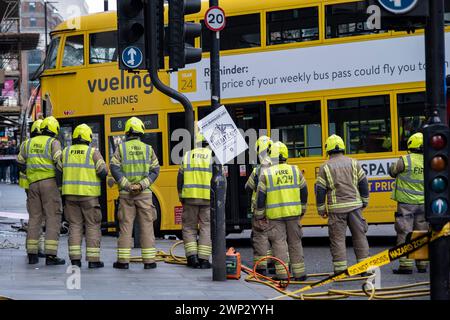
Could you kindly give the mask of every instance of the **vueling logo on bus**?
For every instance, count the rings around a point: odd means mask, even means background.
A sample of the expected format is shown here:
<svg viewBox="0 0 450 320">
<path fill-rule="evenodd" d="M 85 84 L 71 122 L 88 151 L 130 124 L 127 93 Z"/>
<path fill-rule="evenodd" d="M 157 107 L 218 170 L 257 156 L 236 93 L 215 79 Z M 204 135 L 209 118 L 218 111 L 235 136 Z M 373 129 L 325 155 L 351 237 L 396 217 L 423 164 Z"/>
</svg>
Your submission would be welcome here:
<svg viewBox="0 0 450 320">
<path fill-rule="evenodd" d="M 122 90 L 135 90 L 135 92 L 141 89 L 144 94 L 151 94 L 154 88 L 149 73 L 142 76 L 139 74 L 129 75 L 125 75 L 125 71 L 121 69 L 120 77 L 118 77 L 91 79 L 87 81 L 88 88 L 91 93 L 95 94 L 99 92 L 113 93 Z M 107 106 L 127 104 L 135 104 L 139 103 L 139 94 L 134 94 L 132 95 L 125 95 L 111 96 L 104 99 L 103 106 Z"/>
</svg>

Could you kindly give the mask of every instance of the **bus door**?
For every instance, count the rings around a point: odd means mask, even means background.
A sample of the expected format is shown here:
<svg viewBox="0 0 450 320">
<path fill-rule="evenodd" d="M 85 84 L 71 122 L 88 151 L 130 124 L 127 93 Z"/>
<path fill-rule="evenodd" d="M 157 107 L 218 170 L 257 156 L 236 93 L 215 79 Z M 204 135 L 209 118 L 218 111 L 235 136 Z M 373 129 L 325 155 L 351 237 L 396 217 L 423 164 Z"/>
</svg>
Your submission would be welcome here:
<svg viewBox="0 0 450 320">
<path fill-rule="evenodd" d="M 224 166 L 225 174 L 227 177 L 226 214 L 226 223 L 227 233 L 241 232 L 242 230 L 251 228 L 251 198 L 245 190 L 245 184 L 253 169 L 254 165 L 249 161 L 255 157 L 250 158 L 249 151 L 254 152 L 254 141 L 249 141 L 248 136 L 245 141 L 249 144 L 249 148 L 245 153 L 234 160 L 234 164 L 229 164 Z M 227 105 L 225 106 L 235 122 L 237 127 L 245 132 L 250 129 L 254 129 L 259 138 L 259 130 L 263 130 L 267 128 L 266 123 L 266 107 L 265 102 L 256 103 Z M 199 120 L 211 112 L 211 107 L 199 108 Z"/>
<path fill-rule="evenodd" d="M 63 148 L 72 145 L 72 134 L 74 129 L 79 125 L 84 123 L 88 125 L 92 130 L 93 134 L 91 146 L 97 148 L 101 153 L 104 158 L 105 156 L 104 127 L 104 116 L 97 116 L 95 117 L 71 118 L 59 119 L 60 127 L 60 140 Z M 99 198 L 102 214 L 102 221 L 107 221 L 106 190 L 106 186 L 103 180 L 101 188 L 101 195 Z"/>
</svg>

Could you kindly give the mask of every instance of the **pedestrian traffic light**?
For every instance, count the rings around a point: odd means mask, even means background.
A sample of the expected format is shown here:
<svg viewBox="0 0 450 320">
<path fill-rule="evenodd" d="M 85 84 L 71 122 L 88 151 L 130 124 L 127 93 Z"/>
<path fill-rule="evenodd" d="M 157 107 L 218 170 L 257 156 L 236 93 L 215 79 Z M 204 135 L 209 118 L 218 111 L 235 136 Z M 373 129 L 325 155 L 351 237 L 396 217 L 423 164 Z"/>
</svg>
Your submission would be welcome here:
<svg viewBox="0 0 450 320">
<path fill-rule="evenodd" d="M 143 70 L 147 69 L 146 60 L 145 11 L 146 3 L 144 0 L 117 0 L 118 32 L 118 42 L 119 64 L 119 69 L 130 70 Z"/>
<path fill-rule="evenodd" d="M 431 124 L 424 128 L 424 166 L 425 206 L 426 218 L 431 224 L 438 225 L 443 225 L 450 220 L 449 201 L 449 157 L 448 159 L 450 135 L 448 125 L 440 124 Z"/>
<path fill-rule="evenodd" d="M 169 49 L 169 65 L 171 69 L 175 71 L 182 68 L 187 64 L 195 63 L 201 60 L 202 50 L 201 48 L 195 48 L 187 42 L 201 35 L 201 24 L 189 22 L 185 22 L 185 15 L 197 13 L 201 10 L 201 0 L 169 0 L 169 18 L 168 33 Z"/>
</svg>

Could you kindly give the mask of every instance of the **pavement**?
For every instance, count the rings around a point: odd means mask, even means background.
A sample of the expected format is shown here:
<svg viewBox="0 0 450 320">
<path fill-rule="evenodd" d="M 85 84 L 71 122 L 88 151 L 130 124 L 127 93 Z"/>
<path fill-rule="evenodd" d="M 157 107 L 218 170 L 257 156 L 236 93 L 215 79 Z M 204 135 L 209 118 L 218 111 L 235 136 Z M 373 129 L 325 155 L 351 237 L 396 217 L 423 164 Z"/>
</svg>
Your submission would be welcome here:
<svg viewBox="0 0 450 320">
<path fill-rule="evenodd" d="M 102 259 L 105 263 L 105 269 L 89 270 L 85 261 L 78 276 L 72 273 L 67 262 L 65 266 L 45 266 L 45 260 L 41 259 L 40 264 L 32 266 L 28 265 L 25 250 L 25 234 L 11 227 L 20 225 L 20 220 L 1 217 L 1 212 L 25 213 L 25 193 L 17 186 L 0 184 L 0 243 L 8 243 L 19 248 L 0 249 L 0 296 L 6 296 L 13 299 L 34 300 L 90 300 L 94 299 L 109 300 L 123 299 L 138 300 L 263 300 L 279 297 L 279 293 L 264 285 L 246 282 L 245 275 L 239 280 L 229 280 L 225 282 L 212 282 L 212 270 L 193 270 L 181 265 L 168 264 L 163 262 L 158 263 L 158 268 L 153 270 L 144 270 L 142 264 L 132 263 L 129 270 L 113 270 L 112 265 L 116 258 L 116 238 L 104 236 L 102 240 Z M 326 226 L 316 228 L 304 228 L 304 236 L 303 240 L 305 260 L 308 274 L 331 272 L 331 258 Z M 385 226 L 370 226 L 369 231 L 370 254 L 374 254 L 391 247 L 395 244 L 395 231 L 392 225 Z M 387 287 L 429 281 L 429 274 L 396 275 L 392 274 L 392 269 L 397 267 L 397 263 L 381 267 L 379 283 L 382 287 Z M 250 240 L 250 233 L 247 229 L 241 234 L 232 234 L 227 237 L 227 246 L 234 246 L 241 254 L 243 263 L 248 266 L 252 266 L 252 252 Z M 309 292 L 323 292 L 330 288 L 347 289 L 361 289 L 362 281 L 342 283 L 334 283 Z M 159 239 L 155 243 L 158 249 L 167 252 L 177 240 Z M 61 235 L 59 255 L 68 261 L 67 236 Z M 349 265 L 356 262 L 351 245 L 351 239 L 347 238 Z M 183 247 L 179 246 L 174 252 L 178 255 L 184 255 Z M 139 249 L 133 249 L 132 255 L 140 255 Z M 292 292 L 301 286 L 291 286 Z M 429 297 L 419 297 L 418 299 L 429 299 Z"/>
</svg>

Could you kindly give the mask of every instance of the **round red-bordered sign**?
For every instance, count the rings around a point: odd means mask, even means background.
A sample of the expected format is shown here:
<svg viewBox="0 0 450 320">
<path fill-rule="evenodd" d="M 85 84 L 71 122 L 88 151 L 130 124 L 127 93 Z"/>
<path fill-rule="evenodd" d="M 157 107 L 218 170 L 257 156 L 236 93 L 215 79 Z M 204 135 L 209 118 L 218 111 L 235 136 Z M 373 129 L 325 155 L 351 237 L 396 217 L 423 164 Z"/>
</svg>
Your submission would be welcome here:
<svg viewBox="0 0 450 320">
<path fill-rule="evenodd" d="M 206 27 L 212 31 L 218 32 L 224 29 L 226 25 L 226 19 L 225 12 L 222 8 L 217 6 L 213 6 L 208 9 L 205 14 L 205 18 L 204 19 Z"/>
</svg>

